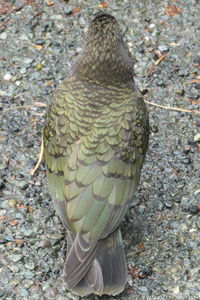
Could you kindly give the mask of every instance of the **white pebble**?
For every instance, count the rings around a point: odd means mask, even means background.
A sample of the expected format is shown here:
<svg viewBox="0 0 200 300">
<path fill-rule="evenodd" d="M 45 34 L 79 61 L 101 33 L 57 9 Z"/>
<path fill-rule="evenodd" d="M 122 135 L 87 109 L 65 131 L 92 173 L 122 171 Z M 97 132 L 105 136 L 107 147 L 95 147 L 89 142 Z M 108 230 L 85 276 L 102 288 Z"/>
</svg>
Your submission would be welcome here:
<svg viewBox="0 0 200 300">
<path fill-rule="evenodd" d="M 180 289 L 179 286 L 176 286 L 173 290 L 173 291 L 175 294 L 179 294 L 180 293 Z"/>
<path fill-rule="evenodd" d="M 198 135 L 197 133 L 194 137 L 194 142 L 200 142 L 200 132 Z"/>
<path fill-rule="evenodd" d="M 0 39 L 6 39 L 7 38 L 7 34 L 8 33 L 4 32 L 0 34 Z"/>
<path fill-rule="evenodd" d="M 3 78 L 5 78 L 3 79 L 9 81 L 12 77 L 13 76 L 9 73 L 6 73 Z"/>
<path fill-rule="evenodd" d="M 156 25 L 152 23 L 149 25 L 149 29 L 153 30 L 156 26 Z"/>
</svg>

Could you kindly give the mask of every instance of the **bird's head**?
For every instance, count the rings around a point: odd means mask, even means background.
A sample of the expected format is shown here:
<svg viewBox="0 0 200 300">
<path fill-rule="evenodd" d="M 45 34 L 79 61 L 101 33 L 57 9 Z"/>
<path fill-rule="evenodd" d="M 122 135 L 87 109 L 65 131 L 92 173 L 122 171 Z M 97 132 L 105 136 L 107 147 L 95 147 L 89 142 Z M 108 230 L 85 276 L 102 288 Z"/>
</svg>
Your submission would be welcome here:
<svg viewBox="0 0 200 300">
<path fill-rule="evenodd" d="M 98 13 L 94 18 L 90 24 L 88 31 L 85 38 L 84 47 L 82 52 L 77 62 L 75 69 L 87 79 L 99 82 L 115 83 L 125 83 L 129 81 L 133 81 L 133 60 L 127 47 L 122 38 L 121 32 L 118 23 L 115 18 L 111 15 L 104 13 Z"/>
</svg>

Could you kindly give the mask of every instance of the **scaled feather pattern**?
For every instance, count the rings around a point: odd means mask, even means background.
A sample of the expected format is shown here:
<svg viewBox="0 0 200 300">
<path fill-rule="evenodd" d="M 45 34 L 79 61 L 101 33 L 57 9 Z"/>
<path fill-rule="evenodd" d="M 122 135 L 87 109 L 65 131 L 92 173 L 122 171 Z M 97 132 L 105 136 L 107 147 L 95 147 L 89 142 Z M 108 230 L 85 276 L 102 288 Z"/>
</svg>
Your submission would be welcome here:
<svg viewBox="0 0 200 300">
<path fill-rule="evenodd" d="M 133 60 L 122 38 L 119 26 L 115 18 L 108 14 L 101 13 L 94 17 L 89 27 L 85 40 L 84 47 L 73 68 L 72 73 L 57 89 L 48 106 L 46 123 L 44 129 L 44 154 L 50 193 L 57 213 L 67 231 L 67 254 L 64 269 L 63 279 L 69 290 L 81 296 L 92 294 L 103 295 L 101 294 L 116 295 L 123 291 L 127 281 L 127 270 L 120 229 L 120 225 L 137 190 L 139 184 L 141 171 L 148 145 L 149 128 L 148 123 L 148 114 L 143 99 L 136 90 L 133 78 Z"/>
</svg>

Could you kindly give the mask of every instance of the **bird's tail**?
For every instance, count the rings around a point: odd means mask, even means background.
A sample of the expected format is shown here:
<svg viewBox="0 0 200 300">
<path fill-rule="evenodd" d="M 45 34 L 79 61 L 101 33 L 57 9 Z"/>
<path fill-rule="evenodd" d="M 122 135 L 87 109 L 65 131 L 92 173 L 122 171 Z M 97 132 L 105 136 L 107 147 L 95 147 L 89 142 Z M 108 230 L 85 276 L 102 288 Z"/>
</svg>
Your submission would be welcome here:
<svg viewBox="0 0 200 300">
<path fill-rule="evenodd" d="M 114 232 L 104 239 L 92 244 L 87 243 L 80 235 L 77 235 L 74 241 L 71 235 L 68 236 L 68 253 L 65 264 L 64 271 L 64 280 L 71 291 L 81 296 L 85 296 L 93 293 L 99 295 L 105 294 L 112 295 L 120 294 L 123 290 L 127 281 L 127 270 L 121 235 L 120 229 L 116 229 Z"/>
</svg>

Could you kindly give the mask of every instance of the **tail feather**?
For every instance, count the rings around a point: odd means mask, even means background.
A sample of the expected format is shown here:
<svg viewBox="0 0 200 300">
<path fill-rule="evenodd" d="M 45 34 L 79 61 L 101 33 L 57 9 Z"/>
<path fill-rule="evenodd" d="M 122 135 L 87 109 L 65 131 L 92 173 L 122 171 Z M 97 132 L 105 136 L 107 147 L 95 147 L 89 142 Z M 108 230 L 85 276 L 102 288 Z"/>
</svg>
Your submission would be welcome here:
<svg viewBox="0 0 200 300">
<path fill-rule="evenodd" d="M 116 295 L 123 291 L 124 288 L 127 281 L 127 270 L 121 235 L 120 229 L 117 230 L 104 239 L 99 241 L 97 244 L 91 246 L 85 256 L 81 253 L 79 253 L 79 265 L 77 263 L 77 250 L 80 251 L 81 247 L 73 245 L 78 241 L 77 237 L 76 237 L 71 247 L 67 257 L 65 267 L 65 274 L 64 279 L 67 284 L 68 288 L 78 295 L 85 296 L 92 293 L 99 295 L 105 294 L 112 295 Z M 69 270 L 68 266 L 71 263 L 70 273 L 66 271 Z M 79 242 L 81 240 L 79 236 Z M 82 261 L 80 259 L 84 257 Z"/>
<path fill-rule="evenodd" d="M 88 271 L 91 267 L 94 260 L 101 245 L 102 244 L 98 242 L 94 243 L 89 243 L 85 240 L 81 234 L 77 234 L 75 239 L 69 250 L 65 263 L 64 270 L 64 274 L 63 278 L 65 282 L 66 282 L 69 289 L 70 289 L 77 285 L 80 281 L 86 275 Z"/>
<path fill-rule="evenodd" d="M 103 290 L 104 285 L 103 284 L 103 276 L 102 272 L 101 267 L 97 259 L 95 259 L 91 267 L 87 273 L 85 277 L 87 283 L 93 290 L 99 292 L 100 294 Z"/>
<path fill-rule="evenodd" d="M 123 291 L 127 281 L 127 268 L 124 251 L 122 241 L 121 233 L 120 229 L 118 229 L 104 240 L 104 244 L 101 248 L 101 250 L 97 256 L 97 261 L 98 259 L 102 271 L 104 283 L 103 294 L 115 295 L 120 293 Z"/>
</svg>

